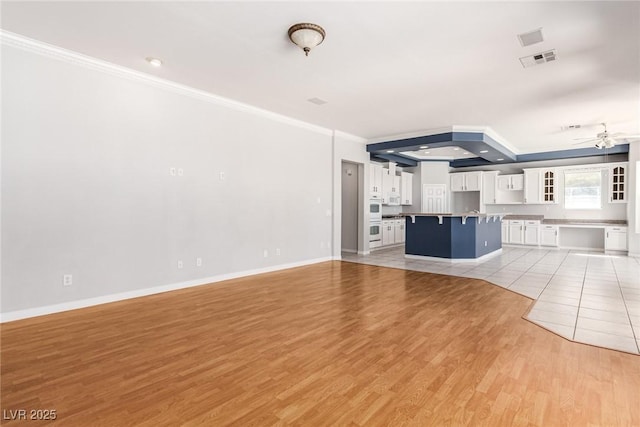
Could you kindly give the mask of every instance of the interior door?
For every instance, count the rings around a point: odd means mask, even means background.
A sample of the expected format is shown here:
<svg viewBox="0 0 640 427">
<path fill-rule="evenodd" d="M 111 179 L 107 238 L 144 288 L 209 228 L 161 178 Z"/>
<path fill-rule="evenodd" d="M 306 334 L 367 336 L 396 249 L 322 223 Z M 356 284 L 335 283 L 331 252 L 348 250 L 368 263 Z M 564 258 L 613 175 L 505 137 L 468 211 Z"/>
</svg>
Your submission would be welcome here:
<svg viewBox="0 0 640 427">
<path fill-rule="evenodd" d="M 423 184 L 422 201 L 422 213 L 447 213 L 446 198 L 446 184 Z"/>
</svg>

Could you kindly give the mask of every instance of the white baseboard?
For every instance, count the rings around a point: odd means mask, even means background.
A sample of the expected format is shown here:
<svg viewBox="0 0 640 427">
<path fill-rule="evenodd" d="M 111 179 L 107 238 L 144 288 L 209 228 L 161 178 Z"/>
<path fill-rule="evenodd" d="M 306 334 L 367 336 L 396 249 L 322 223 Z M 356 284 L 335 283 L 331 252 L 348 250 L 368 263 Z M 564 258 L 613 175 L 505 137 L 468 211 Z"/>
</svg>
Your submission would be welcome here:
<svg viewBox="0 0 640 427">
<path fill-rule="evenodd" d="M 73 310 L 113 302 L 161 293 L 181 289 L 209 284 L 237 278 L 260 274 L 308 265 L 333 260 L 335 257 L 324 257 L 309 260 L 232 273 L 197 279 L 188 281 L 119 293 L 50 305 L 8 312 L 4 313 L 0 313 L 0 323 L 4 323 L 33 317 Z"/>
<path fill-rule="evenodd" d="M 417 255 L 405 254 L 405 258 L 411 259 L 442 262 L 455 264 L 456 263 L 473 263 L 482 262 L 490 258 L 500 255 L 502 252 L 502 248 L 501 248 L 477 258 L 446 258 L 426 256 Z"/>
</svg>

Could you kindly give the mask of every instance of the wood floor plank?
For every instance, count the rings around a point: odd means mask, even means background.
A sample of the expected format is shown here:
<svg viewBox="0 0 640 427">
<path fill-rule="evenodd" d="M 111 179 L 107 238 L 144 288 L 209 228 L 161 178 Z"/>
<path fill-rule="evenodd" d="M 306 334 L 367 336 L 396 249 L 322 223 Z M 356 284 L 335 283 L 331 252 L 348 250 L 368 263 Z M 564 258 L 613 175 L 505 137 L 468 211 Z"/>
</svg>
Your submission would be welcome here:
<svg viewBox="0 0 640 427">
<path fill-rule="evenodd" d="M 561 425 L 640 425 L 640 356 L 570 342 L 522 319 L 532 301 L 484 281 L 335 261 L 9 323 L 1 325 L 1 405 L 5 415 L 11 409 L 57 409 L 57 420 L 40 425 L 88 426 L 239 425 L 385 426 L 424 425 L 548 426 Z M 31 425 L 32 421 L 4 420 L 3 425 Z"/>
</svg>

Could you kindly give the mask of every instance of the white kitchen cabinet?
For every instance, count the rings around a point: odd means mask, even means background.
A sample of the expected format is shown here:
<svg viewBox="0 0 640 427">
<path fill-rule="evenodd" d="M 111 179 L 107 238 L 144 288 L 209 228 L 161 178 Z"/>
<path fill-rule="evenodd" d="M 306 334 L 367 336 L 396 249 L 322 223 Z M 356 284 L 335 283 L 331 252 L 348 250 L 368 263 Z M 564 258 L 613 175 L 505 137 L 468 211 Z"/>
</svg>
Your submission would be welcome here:
<svg viewBox="0 0 640 427">
<path fill-rule="evenodd" d="M 512 175 L 499 175 L 497 178 L 497 188 L 502 191 L 514 191 L 523 190 L 524 174 L 514 174 Z"/>
<path fill-rule="evenodd" d="M 605 250 L 620 251 L 628 251 L 627 236 L 627 227 L 605 227 Z"/>
<path fill-rule="evenodd" d="M 524 204 L 538 204 L 557 203 L 557 196 L 556 192 L 557 184 L 557 171 L 554 169 L 524 169 Z"/>
<path fill-rule="evenodd" d="M 620 165 L 610 166 L 608 171 L 609 177 L 609 203 L 626 203 L 626 178 L 625 174 L 626 170 L 626 166 Z"/>
<path fill-rule="evenodd" d="M 554 247 L 558 247 L 558 225 L 548 225 L 542 224 L 540 231 L 540 245 Z"/>
<path fill-rule="evenodd" d="M 509 220 L 509 239 L 508 243 L 515 244 L 524 244 L 524 220 Z"/>
<path fill-rule="evenodd" d="M 382 220 L 382 245 L 389 245 L 395 243 L 395 220 Z"/>
<path fill-rule="evenodd" d="M 406 172 L 402 172 L 400 178 L 400 189 L 401 205 L 412 205 L 413 178 L 413 174 Z"/>
<path fill-rule="evenodd" d="M 540 221 L 534 220 L 526 220 L 524 224 L 524 244 L 527 245 L 536 245 L 536 246 L 540 244 Z"/>
<path fill-rule="evenodd" d="M 382 199 L 382 190 L 383 170 L 382 166 L 377 164 L 371 163 L 369 168 L 370 174 L 370 199 Z"/>
<path fill-rule="evenodd" d="M 401 243 L 405 242 L 405 220 L 404 218 L 402 219 L 398 219 L 394 220 L 394 237 L 395 243 Z"/>
<path fill-rule="evenodd" d="M 557 173 L 555 169 L 544 169 L 540 171 L 541 185 L 541 203 L 557 203 L 556 189 L 557 185 Z"/>
<path fill-rule="evenodd" d="M 523 200 L 525 204 L 540 204 L 542 199 L 541 194 L 541 177 L 539 169 L 525 169 L 524 172 L 524 200 Z"/>
<path fill-rule="evenodd" d="M 508 244 L 509 242 L 509 221 L 507 220 L 503 220 L 501 226 L 501 235 L 502 243 L 504 244 Z"/>
<path fill-rule="evenodd" d="M 484 172 L 482 175 L 482 190 L 481 194 L 482 198 L 482 203 L 487 204 L 497 204 L 497 196 L 496 192 L 498 172 L 496 171 L 491 171 L 489 172 Z"/>
<path fill-rule="evenodd" d="M 395 170 L 391 170 L 383 168 L 382 171 L 382 205 L 400 205 L 400 195 L 399 191 L 400 187 L 400 177 L 395 175 Z"/>
<path fill-rule="evenodd" d="M 472 172 L 458 173 L 450 174 L 450 183 L 451 191 L 455 192 L 468 191 L 480 191 L 481 186 L 482 172 L 478 171 L 476 172 Z"/>
</svg>

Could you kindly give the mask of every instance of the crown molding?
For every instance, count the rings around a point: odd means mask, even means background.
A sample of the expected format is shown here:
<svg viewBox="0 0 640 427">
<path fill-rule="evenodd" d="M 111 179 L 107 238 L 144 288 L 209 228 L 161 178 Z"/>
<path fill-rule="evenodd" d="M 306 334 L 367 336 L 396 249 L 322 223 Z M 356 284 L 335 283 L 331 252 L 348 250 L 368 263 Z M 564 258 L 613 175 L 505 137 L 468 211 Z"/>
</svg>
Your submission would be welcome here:
<svg viewBox="0 0 640 427">
<path fill-rule="evenodd" d="M 77 66 L 138 82 L 220 106 L 239 111 L 252 114 L 324 135 L 333 136 L 333 130 L 312 124 L 237 101 L 226 98 L 201 90 L 177 83 L 102 60 L 46 43 L 4 30 L 0 30 L 0 42 L 3 46 L 7 46 L 65 62 Z"/>
<path fill-rule="evenodd" d="M 337 130 L 335 130 L 334 133 L 335 137 L 337 137 L 348 140 L 353 142 L 360 143 L 364 145 L 368 142 L 367 139 L 351 134 Z"/>
</svg>

